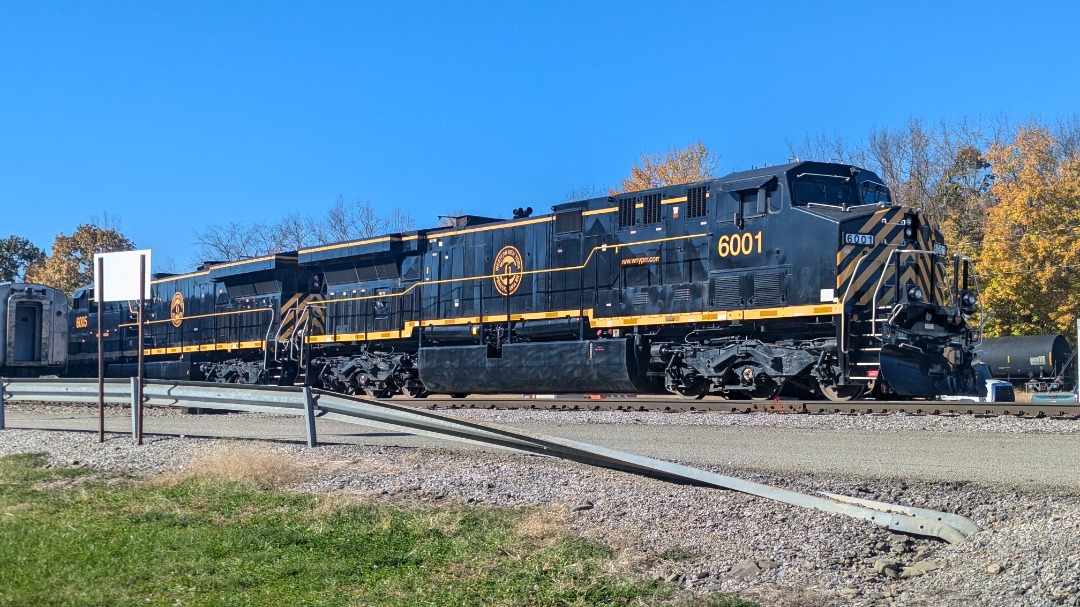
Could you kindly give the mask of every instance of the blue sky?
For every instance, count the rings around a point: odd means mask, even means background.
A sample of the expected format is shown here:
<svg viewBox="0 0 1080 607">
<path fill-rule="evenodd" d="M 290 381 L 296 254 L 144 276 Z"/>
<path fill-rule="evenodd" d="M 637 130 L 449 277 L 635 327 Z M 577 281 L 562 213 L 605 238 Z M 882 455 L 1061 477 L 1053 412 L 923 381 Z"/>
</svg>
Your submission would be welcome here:
<svg viewBox="0 0 1080 607">
<path fill-rule="evenodd" d="M 822 132 L 859 140 L 874 126 L 899 126 L 912 116 L 933 120 L 998 115 L 1052 119 L 1074 115 L 1080 95 L 1080 9 L 1071 3 L 801 2 L 290 3 L 264 2 L 0 2 L 0 237 L 18 233 L 47 249 L 55 235 L 108 213 L 137 244 L 187 270 L 194 232 L 212 223 L 276 219 L 291 211 L 320 217 L 339 196 L 407 210 L 423 228 L 448 209 L 505 217 L 519 205 L 545 211 L 575 190 L 616 186 L 640 155 L 701 140 L 721 155 L 723 172 L 786 161 L 789 141 Z"/>
</svg>

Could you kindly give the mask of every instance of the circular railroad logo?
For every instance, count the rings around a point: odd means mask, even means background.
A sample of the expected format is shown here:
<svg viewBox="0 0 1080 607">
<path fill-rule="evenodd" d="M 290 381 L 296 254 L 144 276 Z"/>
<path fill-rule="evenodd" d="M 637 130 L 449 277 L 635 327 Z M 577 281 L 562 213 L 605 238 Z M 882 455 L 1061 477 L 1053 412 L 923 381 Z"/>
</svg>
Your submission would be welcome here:
<svg viewBox="0 0 1080 607">
<path fill-rule="evenodd" d="M 184 316 L 185 307 L 183 295 L 178 291 L 174 293 L 174 294 L 171 300 L 170 307 L 170 318 L 174 327 L 180 327 Z"/>
<path fill-rule="evenodd" d="M 512 295 L 519 288 L 522 281 L 523 259 L 519 251 L 514 246 L 503 246 L 496 256 L 492 271 L 494 284 L 498 293 L 504 296 Z"/>
</svg>

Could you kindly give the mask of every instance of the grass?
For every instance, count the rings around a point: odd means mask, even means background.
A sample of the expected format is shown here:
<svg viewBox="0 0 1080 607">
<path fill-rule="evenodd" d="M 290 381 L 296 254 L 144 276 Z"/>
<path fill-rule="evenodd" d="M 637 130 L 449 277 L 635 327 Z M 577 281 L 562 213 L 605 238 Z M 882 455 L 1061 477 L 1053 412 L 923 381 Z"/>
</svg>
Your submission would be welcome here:
<svg viewBox="0 0 1080 607">
<path fill-rule="evenodd" d="M 697 597 L 680 604 L 673 586 L 634 577 L 619 569 L 611 549 L 569 535 L 558 516 L 534 510 L 479 508 L 404 509 L 339 501 L 329 497 L 283 492 L 247 466 L 153 483 L 98 478 L 81 469 L 48 469 L 42 453 L 0 457 L 0 606 L 159 605 L 164 606 L 445 605 L 534 605 L 538 606 L 679 604 L 718 607 L 748 607 L 752 604 L 724 594 Z M 272 478 L 289 477 L 290 470 L 274 466 Z"/>
</svg>

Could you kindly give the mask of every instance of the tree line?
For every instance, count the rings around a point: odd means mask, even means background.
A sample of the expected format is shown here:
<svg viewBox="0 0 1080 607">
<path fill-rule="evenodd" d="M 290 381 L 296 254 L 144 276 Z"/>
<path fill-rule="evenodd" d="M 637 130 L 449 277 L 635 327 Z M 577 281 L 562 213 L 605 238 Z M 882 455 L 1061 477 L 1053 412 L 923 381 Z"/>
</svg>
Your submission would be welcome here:
<svg viewBox="0 0 1080 607">
<path fill-rule="evenodd" d="M 838 135 L 813 134 L 787 144 L 792 158 L 846 162 L 876 171 L 891 188 L 895 202 L 921 210 L 945 234 L 951 252 L 966 255 L 975 262 L 986 309 L 984 328 L 987 336 L 1062 333 L 1071 337 L 1080 311 L 1080 139 L 1080 117 L 1065 120 L 1013 122 L 1005 118 L 932 122 L 913 118 L 901 126 L 872 128 L 863 138 L 849 141 Z M 193 232 L 196 254 L 191 261 L 227 261 L 413 229 L 413 216 L 399 208 L 386 210 L 365 201 L 346 202 L 342 196 L 320 217 L 292 213 L 277 220 L 212 224 Z M 49 254 L 17 234 L 0 241 L 0 281 L 21 279 L 52 285 L 69 293 L 92 279 L 92 253 L 135 249 L 117 226 L 94 221 L 78 226 L 71 236 L 58 235 Z M 700 141 L 661 153 L 642 153 L 620 184 L 605 191 L 609 195 L 719 177 L 719 154 Z M 568 193 L 567 201 L 603 195 L 602 191 L 588 186 Z M 439 225 L 452 225 L 461 210 L 453 210 L 438 218 Z"/>
</svg>

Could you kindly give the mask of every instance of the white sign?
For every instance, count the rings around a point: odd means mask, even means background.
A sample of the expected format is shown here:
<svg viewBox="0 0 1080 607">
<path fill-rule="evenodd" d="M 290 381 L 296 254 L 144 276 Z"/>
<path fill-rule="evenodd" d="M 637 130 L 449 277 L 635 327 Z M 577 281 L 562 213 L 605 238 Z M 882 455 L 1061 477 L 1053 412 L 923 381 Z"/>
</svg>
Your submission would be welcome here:
<svg viewBox="0 0 1080 607">
<path fill-rule="evenodd" d="M 130 251 L 94 254 L 94 273 L 95 299 L 100 302 L 121 301 L 133 301 L 139 299 L 139 276 L 140 258 L 145 257 L 145 279 L 144 299 L 150 300 L 151 294 L 151 250 Z M 103 260 L 103 276 L 98 275 L 98 258 Z M 104 285 L 101 284 L 104 277 Z"/>
</svg>

